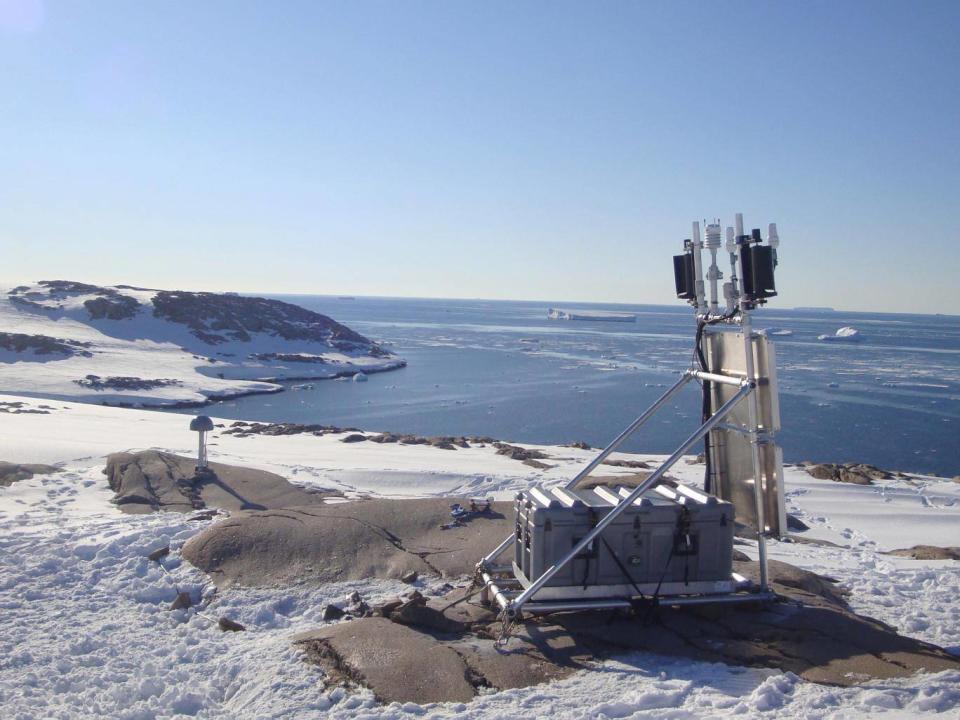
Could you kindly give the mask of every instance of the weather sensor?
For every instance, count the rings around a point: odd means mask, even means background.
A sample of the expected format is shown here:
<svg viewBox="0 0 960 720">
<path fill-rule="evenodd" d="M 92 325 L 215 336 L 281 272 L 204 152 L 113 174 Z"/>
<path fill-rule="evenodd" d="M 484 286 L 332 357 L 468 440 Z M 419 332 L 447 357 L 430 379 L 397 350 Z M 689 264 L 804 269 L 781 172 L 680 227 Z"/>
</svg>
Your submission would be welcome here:
<svg viewBox="0 0 960 720">
<path fill-rule="evenodd" d="M 208 416 L 202 415 L 198 415 L 190 421 L 190 430 L 198 433 L 198 457 L 196 469 L 199 473 L 207 470 L 207 456 L 206 433 L 212 431 L 214 427 L 212 420 Z"/>
</svg>

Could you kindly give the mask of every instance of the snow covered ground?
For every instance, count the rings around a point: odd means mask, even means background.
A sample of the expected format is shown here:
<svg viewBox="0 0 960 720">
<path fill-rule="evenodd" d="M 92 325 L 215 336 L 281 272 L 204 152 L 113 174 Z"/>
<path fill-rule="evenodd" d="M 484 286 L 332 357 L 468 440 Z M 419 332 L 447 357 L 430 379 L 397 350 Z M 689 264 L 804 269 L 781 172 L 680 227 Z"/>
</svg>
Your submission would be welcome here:
<svg viewBox="0 0 960 720">
<path fill-rule="evenodd" d="M 102 470 L 107 452 L 152 448 L 191 454 L 195 440 L 186 416 L 0 395 L 0 460 L 55 464 L 63 470 L 0 488 L 0 706 L 3 718 L 330 717 L 391 718 L 511 717 L 610 718 L 780 717 L 823 718 L 911 717 L 960 711 L 960 673 L 950 672 L 840 689 L 804 682 L 789 673 L 693 662 L 636 652 L 547 685 L 484 695 L 469 704 L 378 706 L 368 692 L 323 691 L 321 670 L 300 661 L 289 640 L 294 633 L 320 625 L 322 607 L 356 589 L 372 601 L 396 596 L 402 586 L 378 580 L 317 587 L 306 585 L 280 589 L 233 589 L 220 595 L 204 575 L 180 560 L 177 548 L 205 525 L 178 514 L 125 515 L 113 506 Z M 812 478 L 799 468 L 787 469 L 788 509 L 811 527 L 804 535 L 829 540 L 843 547 L 772 542 L 771 556 L 837 578 L 853 591 L 850 602 L 857 611 L 881 619 L 907 634 L 960 652 L 960 564 L 952 561 L 919 561 L 882 554 L 884 550 L 921 544 L 956 545 L 960 539 L 960 483 L 924 477 L 879 481 L 873 486 L 844 485 Z M 210 450 L 212 459 L 275 471 L 298 483 L 337 487 L 349 495 L 428 496 L 458 493 L 504 497 L 532 482 L 562 482 L 592 455 L 590 451 L 542 446 L 554 468 L 540 471 L 484 448 L 445 450 L 427 446 L 340 442 L 340 436 L 231 436 L 216 432 Z M 201 610 L 167 610 L 179 590 L 203 601 Z M 211 620 L 225 615 L 246 625 L 248 632 L 222 633 Z M 691 483 L 699 481 L 703 466 L 680 462 L 674 474 Z M 173 551 L 160 566 L 145 555 L 169 543 Z M 604 466 L 601 474 L 629 473 L 630 469 Z M 439 581 L 427 580 L 422 591 L 439 591 Z"/>
<path fill-rule="evenodd" d="M 269 380 L 288 378 L 321 378 L 385 370 L 403 365 L 403 361 L 329 318 L 279 301 L 224 295 L 156 291 L 126 287 L 98 287 L 63 281 L 0 290 L 0 392 L 18 392 L 27 387 L 33 397 L 140 406 L 200 403 L 210 399 L 281 390 L 281 386 Z"/>
</svg>

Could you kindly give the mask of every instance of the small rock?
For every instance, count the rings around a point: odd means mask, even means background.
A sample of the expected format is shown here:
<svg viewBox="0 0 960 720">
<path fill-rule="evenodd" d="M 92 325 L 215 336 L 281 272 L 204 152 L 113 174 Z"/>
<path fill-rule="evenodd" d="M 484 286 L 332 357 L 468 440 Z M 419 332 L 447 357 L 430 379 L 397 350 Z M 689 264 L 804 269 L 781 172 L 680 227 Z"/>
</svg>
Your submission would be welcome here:
<svg viewBox="0 0 960 720">
<path fill-rule="evenodd" d="M 353 433 L 341 439 L 341 442 L 348 443 L 352 443 L 366 441 L 367 437 L 361 434 L 357 433 Z"/>
<path fill-rule="evenodd" d="M 170 550 L 169 545 L 162 547 L 157 549 L 148 554 L 147 558 L 151 561 L 158 562 L 163 558 L 169 554 Z"/>
<path fill-rule="evenodd" d="M 387 618 L 389 618 L 391 614 L 403 604 L 403 600 L 397 600 L 386 603 L 376 610 L 375 613 Z"/>
<path fill-rule="evenodd" d="M 573 441 L 575 442 L 568 443 L 567 446 L 568 447 L 585 450 L 589 450 L 592 449 L 590 445 L 583 441 Z"/>
<path fill-rule="evenodd" d="M 417 571 L 411 571 L 404 574 L 400 577 L 401 582 L 408 584 L 412 584 L 418 580 L 418 575 Z"/>
<path fill-rule="evenodd" d="M 179 592 L 177 596 L 169 608 L 171 610 L 187 609 L 193 605 L 193 602 L 189 593 L 185 592 Z"/>
<path fill-rule="evenodd" d="M 426 604 L 427 600 L 418 590 L 412 590 L 409 594 L 405 596 L 405 603 Z"/>
<path fill-rule="evenodd" d="M 893 550 L 886 553 L 885 554 L 911 558 L 919 560 L 960 560 L 960 547 L 944 547 L 925 545 L 917 545 L 910 548 Z"/>
<path fill-rule="evenodd" d="M 814 478 L 824 480 L 835 480 L 839 478 L 839 473 L 835 466 L 827 464 L 815 464 L 805 467 L 806 471 Z"/>
<path fill-rule="evenodd" d="M 751 558 L 740 550 L 734 549 L 732 552 L 732 559 L 735 561 L 751 561 Z"/>
<path fill-rule="evenodd" d="M 389 618 L 392 622 L 440 632 L 457 634 L 462 633 L 466 630 L 465 624 L 446 616 L 437 609 L 427 606 L 425 602 L 411 600 L 401 605 L 390 614 Z"/>
<path fill-rule="evenodd" d="M 809 526 L 793 515 L 789 514 L 787 516 L 787 526 L 789 530 L 801 532 L 809 530 Z"/>
<path fill-rule="evenodd" d="M 322 616 L 322 620 L 327 621 L 331 621 L 340 619 L 346 614 L 343 610 L 335 605 L 329 603 L 324 609 Z"/>
<path fill-rule="evenodd" d="M 860 470 L 846 469 L 841 469 L 839 472 L 839 478 L 836 478 L 841 482 L 860 485 L 872 485 L 873 483 L 872 478 Z"/>
<path fill-rule="evenodd" d="M 221 631 L 228 632 L 234 632 L 245 631 L 246 627 L 243 625 L 226 617 L 221 617 L 218 621 L 218 625 Z"/>
<path fill-rule="evenodd" d="M 346 600 L 347 604 L 351 605 L 358 603 L 362 600 L 362 597 L 358 591 L 353 591 L 347 596 Z"/>
</svg>

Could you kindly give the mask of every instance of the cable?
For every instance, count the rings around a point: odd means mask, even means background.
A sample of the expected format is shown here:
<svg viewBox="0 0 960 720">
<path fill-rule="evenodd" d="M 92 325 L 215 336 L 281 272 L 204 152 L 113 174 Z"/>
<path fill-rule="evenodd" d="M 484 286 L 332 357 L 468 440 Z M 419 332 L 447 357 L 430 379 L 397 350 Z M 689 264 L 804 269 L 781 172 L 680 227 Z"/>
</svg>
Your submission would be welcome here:
<svg viewBox="0 0 960 720">
<path fill-rule="evenodd" d="M 735 309 L 730 312 L 714 318 L 698 318 L 694 350 L 694 355 L 702 372 L 709 372 L 709 370 L 703 350 L 703 337 L 706 326 L 730 320 L 739 312 Z M 701 406 L 701 423 L 705 423 L 711 417 L 712 411 L 711 395 L 712 385 L 709 381 L 701 380 L 702 395 Z M 710 448 L 710 433 L 704 437 L 704 456 L 705 466 L 704 489 L 708 494 L 712 492 L 711 474 L 712 466 Z"/>
</svg>

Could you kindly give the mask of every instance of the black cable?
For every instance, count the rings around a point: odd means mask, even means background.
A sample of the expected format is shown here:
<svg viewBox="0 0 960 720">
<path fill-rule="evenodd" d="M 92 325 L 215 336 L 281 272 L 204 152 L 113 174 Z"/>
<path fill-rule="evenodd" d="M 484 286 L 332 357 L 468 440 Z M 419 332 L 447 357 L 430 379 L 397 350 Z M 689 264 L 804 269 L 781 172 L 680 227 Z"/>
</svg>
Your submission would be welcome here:
<svg viewBox="0 0 960 720">
<path fill-rule="evenodd" d="M 706 326 L 715 324 L 731 319 L 738 313 L 735 309 L 730 312 L 721 316 L 710 319 L 698 319 L 694 351 L 695 356 L 702 372 L 709 372 L 709 370 L 703 350 L 703 337 Z M 712 383 L 702 379 L 701 384 L 702 389 L 701 410 L 701 423 L 705 423 L 710 417 L 712 413 L 712 404 L 711 399 Z M 704 456 L 705 466 L 704 489 L 708 494 L 713 492 L 711 480 L 712 460 L 710 450 L 710 433 L 704 437 Z"/>
</svg>

